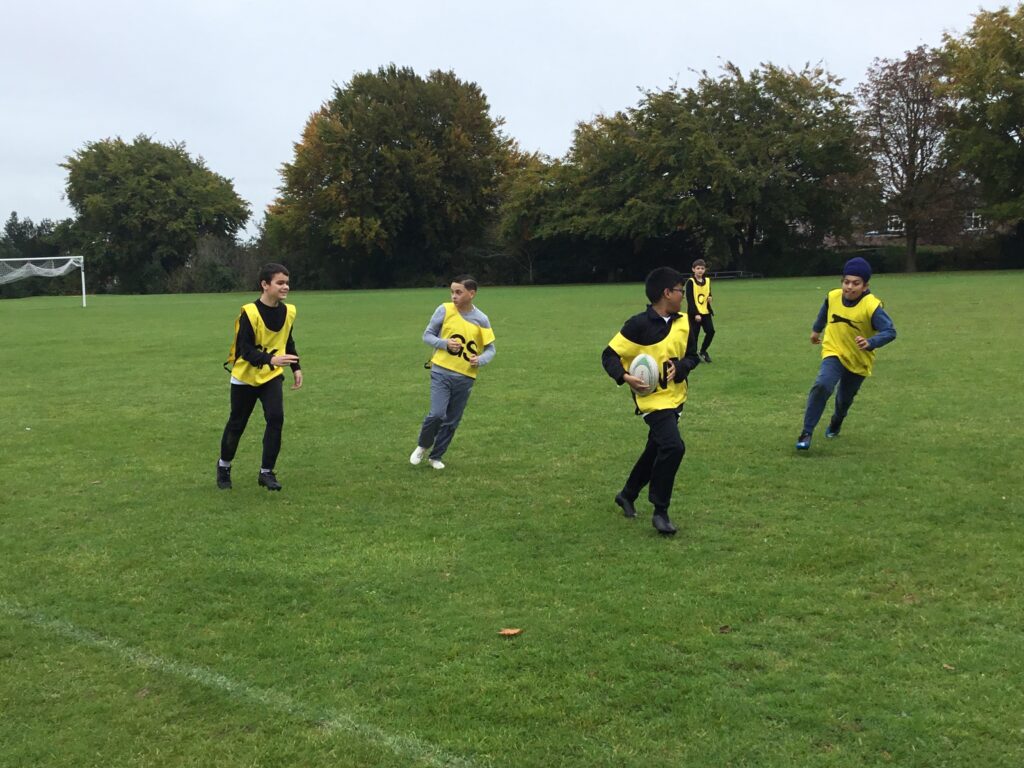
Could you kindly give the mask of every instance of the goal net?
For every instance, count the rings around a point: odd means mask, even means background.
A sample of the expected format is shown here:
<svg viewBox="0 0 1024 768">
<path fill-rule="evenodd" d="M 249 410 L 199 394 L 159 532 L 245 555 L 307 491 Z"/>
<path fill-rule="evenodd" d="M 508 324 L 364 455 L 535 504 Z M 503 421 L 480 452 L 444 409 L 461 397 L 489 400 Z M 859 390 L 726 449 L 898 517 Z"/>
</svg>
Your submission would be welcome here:
<svg viewBox="0 0 1024 768">
<path fill-rule="evenodd" d="M 81 272 L 82 306 L 86 306 L 85 280 L 84 273 L 84 256 L 60 256 L 58 257 L 10 259 L 0 259 L 0 285 L 35 276 L 46 277 L 58 277 L 69 273 L 78 268 Z"/>
</svg>

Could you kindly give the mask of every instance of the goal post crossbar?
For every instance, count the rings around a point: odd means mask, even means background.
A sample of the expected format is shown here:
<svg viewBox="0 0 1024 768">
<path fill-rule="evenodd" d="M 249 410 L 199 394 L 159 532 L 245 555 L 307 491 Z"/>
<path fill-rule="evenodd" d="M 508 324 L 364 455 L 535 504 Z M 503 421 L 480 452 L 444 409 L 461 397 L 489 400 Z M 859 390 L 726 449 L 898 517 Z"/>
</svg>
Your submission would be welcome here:
<svg viewBox="0 0 1024 768">
<path fill-rule="evenodd" d="M 65 255 L 49 257 L 28 257 L 0 259 L 0 285 L 33 276 L 56 277 L 69 273 L 75 269 L 79 269 L 81 274 L 82 307 L 86 307 L 86 293 L 84 263 L 84 257 L 79 255 Z M 13 263 L 21 263 L 21 266 L 7 266 Z"/>
</svg>

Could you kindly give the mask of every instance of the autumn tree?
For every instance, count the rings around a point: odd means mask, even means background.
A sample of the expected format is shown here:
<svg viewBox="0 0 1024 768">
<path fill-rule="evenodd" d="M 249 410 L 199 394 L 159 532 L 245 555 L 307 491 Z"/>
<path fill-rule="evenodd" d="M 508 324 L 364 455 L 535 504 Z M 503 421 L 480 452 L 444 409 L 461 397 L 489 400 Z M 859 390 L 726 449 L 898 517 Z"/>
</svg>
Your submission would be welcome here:
<svg viewBox="0 0 1024 768">
<path fill-rule="evenodd" d="M 416 281 L 447 272 L 454 253 L 480 239 L 496 213 L 499 186 L 512 143 L 500 133 L 501 120 L 491 116 L 487 100 L 477 84 L 462 81 L 451 72 L 433 71 L 424 79 L 410 69 L 391 66 L 357 75 L 311 116 L 295 148 L 293 160 L 283 166 L 281 193 L 268 216 L 268 234 L 304 260 L 305 268 L 324 284 L 382 286 Z"/>
<path fill-rule="evenodd" d="M 233 239 L 249 218 L 249 205 L 235 193 L 232 182 L 208 169 L 202 158 L 191 158 L 183 143 L 163 144 L 141 134 L 131 144 L 119 138 L 89 142 L 62 165 L 67 170 L 66 197 L 77 215 L 74 227 L 82 251 L 89 259 L 90 277 L 113 290 L 134 293 L 166 291 L 170 274 L 188 265 L 200 237 L 211 236 Z"/>
<path fill-rule="evenodd" d="M 820 245 L 826 236 L 848 227 L 850 182 L 862 168 L 850 97 L 839 90 L 837 79 L 817 67 L 796 72 L 766 65 L 746 75 L 729 63 L 719 78 L 704 72 L 695 87 L 646 92 L 636 107 L 578 125 L 566 161 L 529 180 L 544 206 L 533 221 L 521 211 L 519 220 L 529 220 L 535 238 L 569 237 L 588 244 L 588 256 L 608 275 L 635 268 L 674 252 L 676 262 L 687 265 L 692 256 L 706 253 L 715 258 L 718 268 L 769 269 L 773 256 Z"/>
<path fill-rule="evenodd" d="M 917 269 L 917 246 L 921 235 L 940 231 L 949 221 L 959 219 L 955 201 L 958 178 L 947 152 L 946 139 L 951 103 L 941 88 L 944 67 L 938 51 L 921 46 L 897 60 L 875 59 L 868 71 L 866 81 L 856 89 L 862 105 L 857 118 L 882 192 L 886 213 L 899 216 L 905 228 L 906 244 L 905 270 L 911 273 Z"/>
<path fill-rule="evenodd" d="M 1018 226 L 1018 233 L 1024 237 L 1024 4 L 1014 10 L 981 11 L 975 16 L 973 25 L 963 37 L 946 36 L 944 50 L 948 71 L 948 94 L 955 101 L 956 111 L 948 137 L 952 153 L 966 171 L 977 180 L 986 215 L 996 221 Z"/>
<path fill-rule="evenodd" d="M 746 75 L 730 62 L 718 78 L 705 72 L 695 88 L 680 92 L 680 121 L 688 126 L 692 197 L 691 214 L 705 231 L 711 249 L 725 249 L 736 269 L 770 268 L 770 258 L 784 250 L 819 246 L 826 236 L 843 232 L 849 223 L 845 201 L 849 179 L 860 171 L 862 161 L 858 148 L 851 97 L 839 89 L 840 80 L 818 66 L 795 71 L 766 64 Z"/>
</svg>

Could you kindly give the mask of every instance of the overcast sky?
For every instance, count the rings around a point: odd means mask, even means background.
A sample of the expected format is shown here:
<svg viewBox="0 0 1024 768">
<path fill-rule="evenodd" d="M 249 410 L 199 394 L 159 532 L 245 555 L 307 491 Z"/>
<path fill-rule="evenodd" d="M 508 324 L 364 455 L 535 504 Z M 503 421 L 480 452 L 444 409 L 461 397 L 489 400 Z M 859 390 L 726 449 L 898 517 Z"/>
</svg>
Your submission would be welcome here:
<svg viewBox="0 0 1024 768">
<path fill-rule="evenodd" d="M 292 159 L 293 146 L 310 114 L 355 74 L 393 62 L 424 75 L 433 69 L 453 70 L 461 79 L 476 82 L 488 97 L 493 114 L 505 118 L 505 132 L 526 149 L 561 157 L 569 148 L 576 123 L 637 104 L 640 90 L 694 84 L 697 70 L 716 71 L 728 59 L 748 71 L 764 61 L 796 69 L 819 62 L 853 89 L 875 57 L 894 58 L 921 44 L 940 45 L 943 33 L 964 34 L 978 9 L 995 10 L 1006 3 L 959 0 L 674 0 L 523 0 L 490 4 L 486 0 L 382 1 L 270 0 L 38 0 L 4 3 L 0 30 L 0 219 L 14 211 L 36 222 L 74 215 L 63 197 L 66 173 L 58 164 L 88 141 L 145 134 L 163 142 L 182 141 L 214 171 L 233 180 L 237 192 L 251 204 L 255 222 L 276 195 L 281 164 Z"/>
</svg>

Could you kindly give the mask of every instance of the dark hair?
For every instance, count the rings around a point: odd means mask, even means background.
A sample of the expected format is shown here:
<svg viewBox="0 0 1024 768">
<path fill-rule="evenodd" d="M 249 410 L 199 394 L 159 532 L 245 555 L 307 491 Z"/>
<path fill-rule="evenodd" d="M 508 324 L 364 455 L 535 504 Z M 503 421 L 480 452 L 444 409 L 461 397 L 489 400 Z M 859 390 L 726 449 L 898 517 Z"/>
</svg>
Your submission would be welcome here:
<svg viewBox="0 0 1024 768">
<path fill-rule="evenodd" d="M 290 274 L 287 268 L 281 264 L 277 263 L 266 263 L 260 270 L 258 279 L 261 287 L 263 282 L 271 283 L 274 275 L 280 273 L 289 276 Z"/>
<path fill-rule="evenodd" d="M 464 286 L 466 290 L 476 292 L 478 289 L 478 284 L 475 278 L 467 274 L 455 276 L 451 282 L 460 284 Z"/>
<path fill-rule="evenodd" d="M 652 304 L 656 303 L 663 295 L 664 291 L 673 288 L 678 284 L 682 283 L 686 278 L 683 274 L 671 267 L 660 267 L 653 270 L 647 277 L 645 281 L 645 292 L 647 297 Z"/>
<path fill-rule="evenodd" d="M 698 266 L 702 266 L 706 267 L 707 265 L 704 259 L 697 259 L 692 263 L 691 268 L 697 267 Z"/>
</svg>

